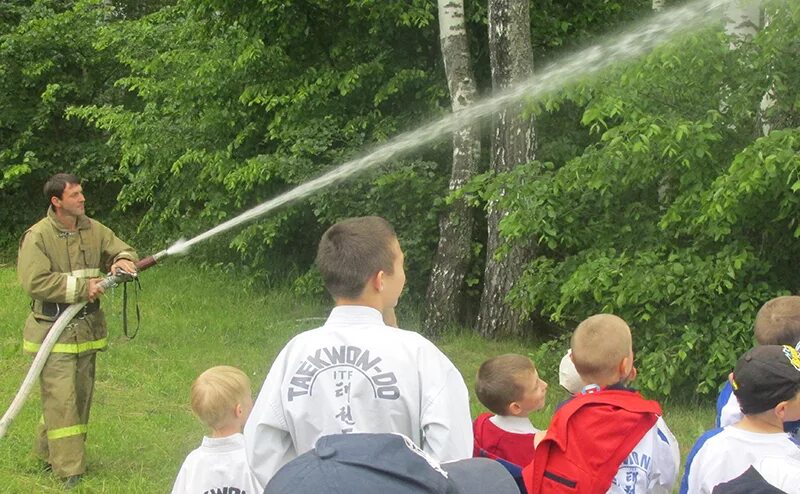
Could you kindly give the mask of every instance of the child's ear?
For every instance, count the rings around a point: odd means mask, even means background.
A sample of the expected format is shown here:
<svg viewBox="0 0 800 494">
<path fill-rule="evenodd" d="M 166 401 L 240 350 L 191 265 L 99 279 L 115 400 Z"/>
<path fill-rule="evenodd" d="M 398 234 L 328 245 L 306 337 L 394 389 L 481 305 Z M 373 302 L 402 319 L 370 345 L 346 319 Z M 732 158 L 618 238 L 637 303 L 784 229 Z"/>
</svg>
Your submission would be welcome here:
<svg viewBox="0 0 800 494">
<path fill-rule="evenodd" d="M 522 407 L 520 406 L 518 402 L 511 402 L 508 407 L 508 410 L 507 410 L 510 415 L 515 415 L 519 414 L 522 410 Z"/>
<path fill-rule="evenodd" d="M 370 278 L 370 283 L 376 292 L 382 292 L 384 288 L 384 280 L 385 272 L 381 270 L 374 275 Z"/>
<path fill-rule="evenodd" d="M 618 370 L 619 372 L 620 380 L 626 380 L 633 371 L 633 359 L 629 356 L 625 356 L 620 362 Z"/>
<path fill-rule="evenodd" d="M 243 409 L 240 403 L 237 403 L 234 409 L 234 416 L 238 418 L 242 416 L 244 413 Z"/>
</svg>

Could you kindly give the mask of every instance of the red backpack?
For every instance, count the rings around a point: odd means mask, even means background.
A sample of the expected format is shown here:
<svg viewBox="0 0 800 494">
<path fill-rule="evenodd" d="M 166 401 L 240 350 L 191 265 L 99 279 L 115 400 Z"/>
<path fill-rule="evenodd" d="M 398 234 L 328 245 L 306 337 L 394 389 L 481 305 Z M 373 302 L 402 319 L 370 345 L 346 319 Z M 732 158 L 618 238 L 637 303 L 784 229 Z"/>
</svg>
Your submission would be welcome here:
<svg viewBox="0 0 800 494">
<path fill-rule="evenodd" d="M 661 408 L 657 402 L 644 399 L 639 393 L 629 390 L 608 389 L 595 393 L 579 395 L 564 404 L 555 414 L 544 438 L 536 449 L 533 462 L 524 469 L 522 475 L 528 494 L 559 493 L 603 494 L 607 492 L 621 464 L 661 415 Z"/>
</svg>

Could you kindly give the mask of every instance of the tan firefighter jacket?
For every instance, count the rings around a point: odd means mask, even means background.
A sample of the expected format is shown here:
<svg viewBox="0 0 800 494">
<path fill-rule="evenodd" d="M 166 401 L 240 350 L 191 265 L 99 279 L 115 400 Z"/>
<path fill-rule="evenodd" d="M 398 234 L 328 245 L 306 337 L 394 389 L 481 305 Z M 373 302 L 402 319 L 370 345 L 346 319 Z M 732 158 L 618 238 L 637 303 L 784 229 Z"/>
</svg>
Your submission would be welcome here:
<svg viewBox="0 0 800 494">
<path fill-rule="evenodd" d="M 46 317 L 42 312 L 42 304 L 47 301 L 65 304 L 88 300 L 88 279 L 103 276 L 117 259 L 139 260 L 135 251 L 119 238 L 108 228 L 100 223 L 85 216 L 78 218 L 77 231 L 70 232 L 56 219 L 54 211 L 50 207 L 47 216 L 28 229 L 21 237 L 18 259 L 17 273 L 24 290 L 32 299 L 31 312 L 25 323 L 23 347 L 26 352 L 36 353 L 56 317 Z M 106 347 L 106 328 L 102 310 L 81 318 L 87 324 L 76 324 L 62 334 L 52 352 L 59 353 L 81 353 L 101 350 Z"/>
</svg>

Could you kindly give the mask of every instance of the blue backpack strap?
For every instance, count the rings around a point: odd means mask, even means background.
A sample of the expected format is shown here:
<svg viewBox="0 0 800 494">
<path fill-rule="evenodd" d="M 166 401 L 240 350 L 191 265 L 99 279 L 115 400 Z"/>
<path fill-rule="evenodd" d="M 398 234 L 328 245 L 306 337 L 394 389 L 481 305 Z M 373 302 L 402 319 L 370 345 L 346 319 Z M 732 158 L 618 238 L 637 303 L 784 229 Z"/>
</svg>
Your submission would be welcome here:
<svg viewBox="0 0 800 494">
<path fill-rule="evenodd" d="M 516 483 L 522 494 L 527 494 L 524 484 L 522 474 L 523 467 L 510 462 L 501 458 L 495 458 L 495 461 L 499 462 L 511 475 Z"/>
</svg>

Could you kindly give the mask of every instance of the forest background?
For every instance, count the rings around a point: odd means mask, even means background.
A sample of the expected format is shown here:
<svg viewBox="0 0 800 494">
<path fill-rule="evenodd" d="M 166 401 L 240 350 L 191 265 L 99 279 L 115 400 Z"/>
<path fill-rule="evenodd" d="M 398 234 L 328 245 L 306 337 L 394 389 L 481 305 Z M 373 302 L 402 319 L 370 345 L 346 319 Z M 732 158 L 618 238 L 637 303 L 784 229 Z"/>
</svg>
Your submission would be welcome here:
<svg viewBox="0 0 800 494">
<path fill-rule="evenodd" d="M 614 312 L 627 320 L 634 329 L 640 387 L 654 394 L 713 393 L 741 352 L 752 344 L 752 321 L 759 306 L 774 295 L 798 292 L 800 175 L 800 2 L 777 0 L 721 12 L 718 19 L 632 62 L 620 64 L 525 105 L 511 120 L 527 125 L 528 146 L 516 161 L 497 166 L 505 144 L 496 140 L 502 117 L 477 123 L 474 168 L 466 176 L 454 177 L 454 141 L 445 138 L 192 249 L 193 263 L 225 269 L 254 288 L 290 281 L 297 297 L 322 297 L 322 285 L 312 265 L 316 241 L 327 226 L 344 217 L 378 213 L 395 225 L 407 256 L 408 287 L 402 303 L 421 308 L 420 331 L 435 337 L 454 325 L 494 338 L 525 337 L 560 350 L 575 324 L 594 312 Z M 362 0 L 0 1 L 0 250 L 4 262 L 13 263 L 20 233 L 44 214 L 41 185 L 52 172 L 68 170 L 85 178 L 89 214 L 109 224 L 144 255 L 165 248 L 180 237 L 190 237 L 314 177 L 408 129 L 457 109 L 448 77 L 437 3 L 431 0 Z M 609 37 L 656 11 L 685 3 L 632 0 L 542 0 L 523 2 L 465 0 L 462 20 L 475 98 L 488 96 L 513 79 L 501 80 L 503 50 L 518 53 L 506 66 L 522 61 L 535 73 L 564 55 Z M 493 37 L 497 13 L 524 19 L 530 51 L 515 52 Z M 437 256 L 449 227 L 466 234 L 466 248 L 459 256 Z M 436 287 L 450 260 L 459 262 L 457 278 L 446 302 Z M 502 305 L 510 309 L 497 316 L 482 311 Z M 486 298 L 490 285 L 503 299 Z"/>
</svg>

